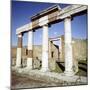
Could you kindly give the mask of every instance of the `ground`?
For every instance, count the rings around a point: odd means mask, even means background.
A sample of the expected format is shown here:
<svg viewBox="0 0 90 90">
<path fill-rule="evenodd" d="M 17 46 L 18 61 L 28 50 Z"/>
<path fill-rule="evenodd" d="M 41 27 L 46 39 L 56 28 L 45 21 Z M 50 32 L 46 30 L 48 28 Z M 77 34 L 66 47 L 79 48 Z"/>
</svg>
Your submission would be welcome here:
<svg viewBox="0 0 90 90">
<path fill-rule="evenodd" d="M 16 90 L 16 88 L 37 88 L 42 87 L 57 86 L 63 86 L 67 85 L 65 86 L 70 85 L 77 85 L 75 84 L 79 85 L 81 84 L 73 83 L 69 83 L 61 81 L 59 82 L 54 82 L 49 80 L 49 82 L 46 80 L 44 79 L 43 81 L 41 77 L 38 79 L 33 76 L 33 77 L 23 74 L 23 75 L 14 71 L 12 71 L 12 76 L 11 74 L 12 78 L 11 77 L 12 82 L 11 85 L 12 83 L 11 87 L 12 85 L 12 90 Z M 86 63 L 88 62 L 79 62 L 79 72 L 76 74 L 78 75 L 87 77 L 87 64 Z M 56 68 L 54 72 L 55 72 L 59 73 L 64 72 L 65 66 L 64 68 L 64 64 L 60 63 L 62 64 L 58 63 L 56 63 Z"/>
<path fill-rule="evenodd" d="M 12 90 L 15 90 L 21 88 L 34 88 L 45 87 L 56 86 L 60 86 L 60 83 L 51 82 L 43 81 L 38 79 L 38 81 L 36 78 L 32 78 L 31 76 L 31 78 L 25 75 L 22 75 L 13 71 L 12 72 L 12 79 L 11 77 L 12 83 L 11 81 L 12 86 Z"/>
<path fill-rule="evenodd" d="M 30 88 L 43 86 L 47 86 L 49 85 L 45 83 L 45 82 L 37 80 L 34 80 L 34 79 L 23 76 L 21 76 L 21 75 L 14 72 L 12 72 L 12 90 L 15 90 L 17 88 Z"/>
</svg>

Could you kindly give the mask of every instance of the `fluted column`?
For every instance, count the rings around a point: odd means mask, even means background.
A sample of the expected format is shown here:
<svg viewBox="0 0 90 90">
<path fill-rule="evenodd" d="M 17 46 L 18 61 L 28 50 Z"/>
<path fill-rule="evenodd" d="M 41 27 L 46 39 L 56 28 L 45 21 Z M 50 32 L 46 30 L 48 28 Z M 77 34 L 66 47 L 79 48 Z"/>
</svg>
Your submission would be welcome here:
<svg viewBox="0 0 90 90">
<path fill-rule="evenodd" d="M 65 75 L 69 76 L 73 76 L 74 75 L 73 68 L 73 62 L 72 49 L 72 42 L 71 44 L 72 40 L 71 29 L 71 17 L 67 17 L 66 19 L 65 17 L 64 23 L 65 27 L 64 25 L 65 29 L 65 73 L 64 71 Z"/>
</svg>

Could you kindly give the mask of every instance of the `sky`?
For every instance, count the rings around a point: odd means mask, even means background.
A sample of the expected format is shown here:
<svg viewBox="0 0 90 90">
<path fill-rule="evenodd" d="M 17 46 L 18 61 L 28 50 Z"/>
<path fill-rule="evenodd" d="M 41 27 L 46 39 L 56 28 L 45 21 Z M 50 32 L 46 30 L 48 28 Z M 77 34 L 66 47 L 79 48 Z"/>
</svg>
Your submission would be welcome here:
<svg viewBox="0 0 90 90">
<path fill-rule="evenodd" d="M 55 3 L 49 3 L 33 2 L 17 1 L 12 1 L 11 17 L 11 28 L 12 46 L 17 46 L 17 40 L 16 29 L 23 25 L 31 22 L 30 19 L 31 16 L 49 7 L 53 5 L 55 5 Z M 77 17 L 74 17 L 71 23 L 72 23 L 72 36 L 73 38 L 82 39 L 86 39 L 87 37 L 87 14 L 82 15 Z M 56 24 L 50 26 L 52 27 L 49 27 L 49 33 L 48 31 L 49 37 L 49 38 L 56 37 L 62 35 L 64 35 L 64 23 L 63 21 Z M 36 45 L 41 45 L 42 43 L 42 28 L 38 29 L 37 31 L 35 31 L 33 35 L 34 35 L 33 38 L 33 44 Z M 26 46 L 27 45 L 28 37 L 27 39 L 28 35 L 26 32 L 23 36 L 23 46 Z M 59 4 L 60 7 L 63 8 L 69 5 L 67 4 Z M 58 43 L 57 41 L 56 43 Z"/>
</svg>

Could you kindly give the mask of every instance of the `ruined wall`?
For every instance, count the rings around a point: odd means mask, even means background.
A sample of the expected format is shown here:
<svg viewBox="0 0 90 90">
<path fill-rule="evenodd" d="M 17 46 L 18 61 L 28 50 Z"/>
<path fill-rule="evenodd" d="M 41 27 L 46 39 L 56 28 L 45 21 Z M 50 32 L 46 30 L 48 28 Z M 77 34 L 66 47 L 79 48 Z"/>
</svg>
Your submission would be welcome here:
<svg viewBox="0 0 90 90">
<path fill-rule="evenodd" d="M 84 60 L 88 59 L 87 58 L 87 40 L 74 39 L 72 40 L 73 52 L 73 57 L 75 61 Z M 54 44 L 49 42 L 49 64 L 53 64 L 51 65 L 49 65 L 54 67 L 51 68 L 55 68 L 54 65 L 56 60 L 58 59 L 58 55 L 60 56 L 60 60 L 58 61 L 63 62 L 64 62 L 64 43 L 65 45 L 64 40 L 64 36 L 61 36 L 62 40 L 61 38 L 62 48 L 61 46 L 62 50 L 60 51 L 60 55 L 59 55 L 58 50 L 58 46 L 54 45 Z M 34 46 L 33 47 L 33 57 L 34 59 L 32 60 L 36 60 L 37 56 L 39 58 L 37 59 L 41 61 L 42 52 L 42 48 L 41 45 L 36 45 Z M 11 52 L 11 56 L 13 60 L 16 60 L 16 50 L 17 52 L 16 47 L 12 47 Z M 27 48 L 25 47 L 23 48 L 22 49 L 22 59 L 23 57 L 26 61 L 27 57 Z M 53 57 L 52 57 L 51 53 L 52 54 L 53 51 Z"/>
<path fill-rule="evenodd" d="M 58 53 L 60 52 L 58 51 L 59 49 L 58 49 L 59 47 L 57 45 L 54 45 L 53 43 L 49 42 L 49 67 L 51 70 L 54 70 L 55 69 L 55 63 L 58 58 Z M 42 59 L 42 46 L 41 45 L 35 45 L 33 46 L 33 66 L 34 66 L 34 68 L 38 68 L 40 65 L 39 65 L 42 60 L 41 60 Z M 27 47 L 24 47 L 22 48 L 22 59 L 25 64 L 27 59 L 27 55 L 29 55 L 27 54 Z M 12 60 L 14 64 L 16 60 L 16 53 L 18 53 L 16 52 L 17 50 L 16 47 L 14 47 L 12 48 L 12 55 L 11 56 L 12 56 Z M 53 52 L 53 55 L 52 55 L 52 52 Z M 52 57 L 53 56 L 53 57 Z M 39 62 L 39 63 L 38 63 Z"/>
<path fill-rule="evenodd" d="M 12 62 L 11 60 L 12 65 L 16 65 L 16 59 L 17 47 L 13 46 L 15 47 L 11 47 L 11 56 Z M 23 57 L 22 61 L 25 63 L 23 64 L 26 64 L 27 56 L 27 51 L 26 47 L 23 47 L 22 50 L 22 59 Z"/>
<path fill-rule="evenodd" d="M 82 60 L 86 60 L 87 58 L 87 40 L 79 39 L 74 39 L 73 37 L 72 41 L 72 45 L 73 55 L 74 60 L 79 60 L 77 61 Z M 61 58 L 60 62 L 64 62 L 65 58 L 63 57 L 65 57 L 64 50 L 65 52 L 64 44 L 65 46 L 64 40 L 64 36 L 61 36 L 61 40 L 62 46 L 61 45 L 62 51 L 60 51 L 61 55 L 60 56 L 60 60 Z"/>
<path fill-rule="evenodd" d="M 83 40 L 73 39 L 74 42 L 72 43 L 73 45 L 73 58 L 79 60 L 86 60 L 87 58 L 87 40 Z"/>
<path fill-rule="evenodd" d="M 12 58 L 16 58 L 17 48 L 18 47 L 12 47 L 11 50 L 11 56 Z M 24 57 L 28 54 L 27 53 L 26 47 L 23 47 L 22 50 L 22 57 Z"/>
<path fill-rule="evenodd" d="M 56 60 L 58 60 L 59 56 L 59 47 L 56 45 L 52 43 L 54 42 L 50 41 L 49 42 L 49 66 L 50 70 L 55 70 L 56 66 Z"/>
<path fill-rule="evenodd" d="M 42 56 L 41 58 L 42 54 L 42 49 L 41 45 L 34 45 L 33 48 L 33 59 L 36 59 L 38 57 L 39 60 L 41 60 Z"/>
</svg>

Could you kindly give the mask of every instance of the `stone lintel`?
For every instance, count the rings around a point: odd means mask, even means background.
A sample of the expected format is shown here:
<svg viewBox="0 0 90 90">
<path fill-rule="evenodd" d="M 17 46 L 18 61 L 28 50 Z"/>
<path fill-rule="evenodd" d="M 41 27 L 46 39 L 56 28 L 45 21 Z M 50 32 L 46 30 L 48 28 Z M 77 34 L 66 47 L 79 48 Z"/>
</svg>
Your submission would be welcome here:
<svg viewBox="0 0 90 90">
<path fill-rule="evenodd" d="M 87 10 L 88 6 L 87 8 L 87 5 L 72 5 L 68 6 L 64 8 L 60 11 L 58 12 L 60 13 L 55 12 L 55 16 L 54 14 L 47 17 L 49 17 L 56 16 L 52 18 L 52 19 L 48 18 L 48 22 L 49 20 L 48 24 L 50 24 L 53 19 L 54 22 L 58 20 L 60 20 L 58 21 L 62 20 L 67 17 L 71 15 L 72 16 L 73 15 L 77 15 L 75 14 L 79 15 L 77 14 L 83 11 Z M 35 29 L 36 28 L 40 28 L 39 24 L 39 22 L 40 24 L 39 19 L 34 20 L 36 21 L 32 21 L 32 22 L 25 25 L 21 27 L 16 30 L 16 34 L 18 34 L 22 32 L 24 32 Z M 56 19 L 56 17 L 57 17 L 57 18 Z M 47 18 L 46 19 L 47 21 Z M 46 22 L 46 21 L 45 20 L 45 22 Z M 32 26 L 32 24 L 33 24 L 33 25 Z"/>
</svg>

